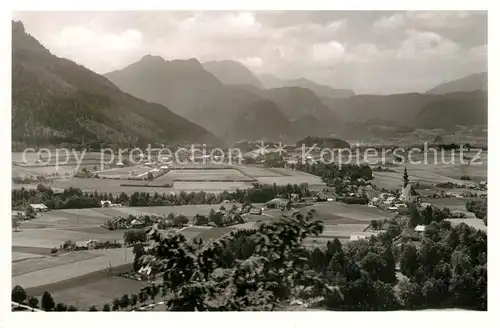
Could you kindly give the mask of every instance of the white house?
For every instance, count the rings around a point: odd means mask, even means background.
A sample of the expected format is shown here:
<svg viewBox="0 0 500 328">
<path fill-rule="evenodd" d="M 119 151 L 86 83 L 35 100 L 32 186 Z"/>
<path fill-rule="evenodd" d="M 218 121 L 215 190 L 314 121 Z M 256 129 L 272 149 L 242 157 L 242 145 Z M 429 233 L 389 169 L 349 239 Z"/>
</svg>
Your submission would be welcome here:
<svg viewBox="0 0 500 328">
<path fill-rule="evenodd" d="M 44 212 L 48 211 L 48 207 L 46 205 L 42 204 L 30 204 L 30 206 L 34 211 L 39 212 Z"/>
<path fill-rule="evenodd" d="M 262 209 L 260 208 L 252 208 L 251 210 L 250 208 L 249 214 L 256 215 L 261 215 L 262 213 Z"/>
<path fill-rule="evenodd" d="M 123 217 L 117 217 L 112 220 L 112 222 L 116 227 L 118 229 L 123 229 L 127 228 L 127 219 Z"/>
<path fill-rule="evenodd" d="M 93 249 L 95 249 L 96 246 L 98 241 L 93 239 L 91 239 L 87 241 L 78 241 L 75 243 L 77 247 L 85 247 L 90 250 Z"/>
<path fill-rule="evenodd" d="M 414 230 L 415 232 L 422 233 L 425 231 L 426 227 L 425 225 L 417 225 Z"/>
<path fill-rule="evenodd" d="M 101 200 L 100 203 L 101 203 L 101 207 L 110 207 L 112 205 L 111 201 L 107 200 Z"/>
<path fill-rule="evenodd" d="M 131 225 L 133 227 L 139 227 L 143 225 L 144 223 L 141 221 L 137 219 L 133 219 L 135 220 L 132 220 Z"/>
</svg>

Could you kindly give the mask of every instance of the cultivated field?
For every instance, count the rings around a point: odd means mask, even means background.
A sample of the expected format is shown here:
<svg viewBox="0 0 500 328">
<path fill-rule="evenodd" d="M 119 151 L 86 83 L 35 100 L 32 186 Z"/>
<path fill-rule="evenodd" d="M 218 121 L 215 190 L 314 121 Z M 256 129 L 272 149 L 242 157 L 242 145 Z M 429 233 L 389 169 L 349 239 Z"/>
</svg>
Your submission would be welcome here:
<svg viewBox="0 0 500 328">
<path fill-rule="evenodd" d="M 111 276 L 111 277 L 100 279 L 99 280 L 80 285 L 75 283 L 73 287 L 53 291 L 51 294 L 56 302 L 61 302 L 67 305 L 72 305 L 81 310 L 87 310 L 91 305 L 96 305 L 99 310 L 101 307 L 108 302 L 111 307 L 113 298 L 120 297 L 128 292 L 129 295 L 134 294 L 138 294 L 141 288 L 145 287 L 147 283 L 121 277 Z"/>
<path fill-rule="evenodd" d="M 53 267 L 62 266 L 71 263 L 83 261 L 94 258 L 100 256 L 97 254 L 84 251 L 80 251 L 78 252 L 74 252 L 51 257 L 31 259 L 27 259 L 13 263 L 12 266 L 12 276 L 16 276 L 28 273 Z"/>
<path fill-rule="evenodd" d="M 438 183 L 451 182 L 459 184 L 473 184 L 487 179 L 487 155 L 481 158 L 481 164 L 462 164 L 458 161 L 454 164 L 446 164 L 451 162 L 449 157 L 445 158 L 444 161 L 439 160 L 437 164 L 431 163 L 431 155 L 428 159 L 429 163 L 425 164 L 423 161 L 423 156 L 421 156 L 422 164 L 416 164 L 408 163 L 406 166 L 411 183 L 417 183 L 434 184 Z M 395 172 L 374 172 L 375 179 L 372 181 L 377 187 L 390 188 L 399 188 L 401 185 L 401 179 L 404 169 L 404 165 L 397 165 L 389 167 Z M 463 175 L 468 175 L 472 180 L 459 180 Z M 415 157 L 414 161 L 420 160 Z M 473 154 L 469 157 L 473 158 Z"/>
<path fill-rule="evenodd" d="M 326 245 L 328 241 L 337 238 L 342 241 L 347 241 L 352 236 L 361 236 L 368 237 L 374 233 L 366 232 L 371 220 L 382 220 L 391 218 L 392 214 L 386 212 L 376 208 L 371 208 L 366 206 L 333 202 L 327 202 L 323 203 L 317 203 L 312 206 L 301 209 L 301 213 L 305 213 L 312 209 L 316 210 L 316 219 L 323 221 L 324 225 L 324 230 L 322 234 L 317 237 L 307 238 L 303 243 L 309 247 Z"/>
<path fill-rule="evenodd" d="M 171 170 L 164 176 L 175 181 L 246 181 L 250 182 L 254 181 L 253 179 L 248 177 L 239 171 L 234 169 L 225 169 L 199 170 L 190 169 L 188 170 Z M 154 180 L 156 181 L 160 179 Z"/>
<path fill-rule="evenodd" d="M 53 258 L 68 256 L 79 256 L 81 255 L 66 254 L 55 257 L 48 256 L 43 258 L 37 259 L 40 270 L 23 273 L 12 277 L 12 285 L 18 284 L 26 288 L 38 287 L 62 282 L 71 279 L 100 271 L 105 271 L 118 266 L 133 262 L 133 257 L 132 248 L 123 248 L 121 249 L 95 250 L 87 252 L 93 255 L 93 257 L 67 263 L 54 262 Z M 52 266 L 48 266 L 49 262 Z"/>
<path fill-rule="evenodd" d="M 146 166 L 140 165 L 126 167 L 118 168 L 114 168 L 102 171 L 97 172 L 100 178 L 106 178 L 126 179 L 134 177 L 140 177 L 146 174 L 152 170 L 152 168 Z"/>
</svg>

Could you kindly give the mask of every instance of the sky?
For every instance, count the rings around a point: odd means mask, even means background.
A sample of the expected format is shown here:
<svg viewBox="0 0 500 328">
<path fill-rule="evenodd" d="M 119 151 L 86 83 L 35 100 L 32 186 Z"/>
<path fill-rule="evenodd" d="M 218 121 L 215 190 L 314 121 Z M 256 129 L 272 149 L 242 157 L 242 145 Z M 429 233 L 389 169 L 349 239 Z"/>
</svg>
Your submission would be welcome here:
<svg viewBox="0 0 500 328">
<path fill-rule="evenodd" d="M 201 61 L 230 59 L 240 61 L 256 74 L 271 74 L 281 78 L 306 78 L 332 87 L 350 89 L 359 94 L 384 94 L 414 92 L 424 92 L 440 83 L 487 70 L 487 11 L 479 11 L 256 11 L 250 12 L 216 11 L 193 12 L 181 11 L 131 11 L 109 12 L 14 12 L 13 19 L 22 21 L 27 32 L 36 38 L 56 56 L 68 58 L 98 73 L 104 73 L 122 68 L 149 54 L 162 56 L 165 60 L 196 58 Z"/>
</svg>

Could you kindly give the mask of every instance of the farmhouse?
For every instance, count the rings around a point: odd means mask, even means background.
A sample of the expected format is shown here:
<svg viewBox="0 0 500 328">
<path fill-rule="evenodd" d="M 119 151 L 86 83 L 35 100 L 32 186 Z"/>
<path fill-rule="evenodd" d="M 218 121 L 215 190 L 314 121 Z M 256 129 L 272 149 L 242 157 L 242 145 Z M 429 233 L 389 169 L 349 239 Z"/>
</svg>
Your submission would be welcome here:
<svg viewBox="0 0 500 328">
<path fill-rule="evenodd" d="M 134 219 L 133 221 L 132 219 L 131 226 L 135 228 L 141 227 L 145 225 L 142 221 L 138 219 Z"/>
<path fill-rule="evenodd" d="M 34 211 L 39 212 L 44 212 L 48 211 L 48 207 L 46 205 L 42 204 L 30 204 L 30 206 Z"/>
<path fill-rule="evenodd" d="M 256 215 L 261 215 L 262 213 L 262 209 L 260 208 L 252 208 L 251 210 L 250 208 L 249 214 Z"/>
<path fill-rule="evenodd" d="M 127 228 L 127 219 L 122 217 L 118 217 L 118 218 L 113 219 L 113 223 L 115 224 L 118 229 L 122 229 Z"/>
<path fill-rule="evenodd" d="M 77 247 L 86 247 L 88 250 L 95 249 L 96 246 L 98 241 L 93 239 L 91 239 L 87 241 L 77 241 L 76 244 Z"/>
<path fill-rule="evenodd" d="M 100 203 L 101 203 L 101 207 L 111 207 L 112 204 L 111 201 L 107 200 L 101 200 Z"/>
<path fill-rule="evenodd" d="M 424 225 L 417 225 L 414 230 L 415 232 L 422 233 L 426 230 L 426 226 Z"/>
<path fill-rule="evenodd" d="M 286 206 L 288 204 L 289 200 L 285 198 L 275 198 L 265 203 L 266 207 L 271 208 L 277 208 Z"/>
<path fill-rule="evenodd" d="M 26 218 L 26 212 L 22 211 L 12 211 L 12 218 L 17 218 L 23 220 Z"/>
</svg>

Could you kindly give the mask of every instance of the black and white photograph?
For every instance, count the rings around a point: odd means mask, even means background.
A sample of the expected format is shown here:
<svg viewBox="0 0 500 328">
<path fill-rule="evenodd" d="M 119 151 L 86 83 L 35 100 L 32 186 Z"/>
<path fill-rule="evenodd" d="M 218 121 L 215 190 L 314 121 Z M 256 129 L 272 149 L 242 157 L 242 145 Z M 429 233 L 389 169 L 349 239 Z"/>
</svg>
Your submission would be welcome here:
<svg viewBox="0 0 500 328">
<path fill-rule="evenodd" d="M 488 311 L 487 239 L 488 221 L 488 10 L 153 10 L 16 10 L 11 12 L 10 125 L 10 156 L 4 171 L 11 173 L 10 189 L 1 198 L 11 194 L 11 234 L 10 269 L 11 312 L 73 312 L 395 311 Z"/>
</svg>

